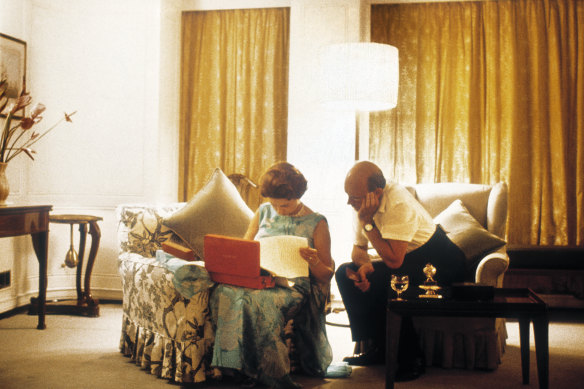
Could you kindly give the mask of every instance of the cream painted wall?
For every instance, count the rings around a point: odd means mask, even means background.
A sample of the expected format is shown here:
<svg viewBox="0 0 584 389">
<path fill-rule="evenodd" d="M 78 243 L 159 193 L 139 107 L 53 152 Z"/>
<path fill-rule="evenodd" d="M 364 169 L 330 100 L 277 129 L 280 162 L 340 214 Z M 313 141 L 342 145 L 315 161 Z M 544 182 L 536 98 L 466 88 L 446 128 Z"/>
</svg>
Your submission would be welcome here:
<svg viewBox="0 0 584 389">
<path fill-rule="evenodd" d="M 181 0 L 0 0 L 0 31 L 28 42 L 28 87 L 35 101 L 41 101 L 48 107 L 44 124 L 49 124 L 65 111 L 77 110 L 73 124 L 61 126 L 39 144 L 37 158 L 34 162 L 21 158 L 10 165 L 11 201 L 18 203 L 42 203 L 54 205 L 54 213 L 82 213 L 102 216 L 102 240 L 92 278 L 92 293 L 97 298 L 121 298 L 120 283 L 117 273 L 117 254 L 115 208 L 119 203 L 175 201 L 177 197 L 178 101 L 181 11 L 188 10 L 289 6 L 291 11 L 289 126 L 289 160 L 301 169 L 309 180 L 309 190 L 304 199 L 309 205 L 327 216 L 333 234 L 334 256 L 338 263 L 348 259 L 349 208 L 345 203 L 342 184 L 346 170 L 353 162 L 355 121 L 354 115 L 327 112 L 319 108 L 318 83 L 318 51 L 322 45 L 344 41 L 357 41 L 367 37 L 369 1 L 349 0 Z M 28 238 L 0 239 L 0 267 L 12 266 L 14 286 L 0 291 L 0 312 L 24 305 L 38 291 L 38 266 Z M 75 270 L 60 268 L 68 247 L 69 231 L 67 226 L 51 224 L 48 298 L 75 297 Z"/>
<path fill-rule="evenodd" d="M 34 264 L 29 260 L 31 249 L 30 238 L 23 237 L 0 239 L 0 271 L 11 270 L 11 287 L 0 289 L 0 313 L 17 306 L 18 287 L 27 279 L 28 274 L 27 269 Z M 9 0 L 0 0 L 0 32 L 28 42 L 30 28 L 30 15 L 31 1 Z M 27 162 L 22 159 L 16 159 L 9 166 L 7 173 L 13 195 L 9 199 L 13 197 L 22 197 L 24 193 L 24 175 Z"/>
<path fill-rule="evenodd" d="M 64 112 L 78 111 L 72 125 L 62 125 L 38 144 L 36 162 L 21 158 L 10 165 L 9 177 L 12 190 L 9 200 L 15 203 L 53 204 L 53 213 L 78 213 L 102 216 L 104 220 L 100 223 L 102 238 L 92 278 L 93 296 L 100 298 L 120 298 L 121 283 L 117 274 L 117 255 L 115 209 L 119 203 L 168 201 L 176 199 L 176 160 L 178 96 L 168 91 L 170 83 L 175 91 L 178 84 L 177 63 L 163 61 L 161 55 L 179 49 L 172 26 L 164 21 L 160 0 L 0 0 L 0 31 L 26 41 L 28 45 L 27 85 L 34 101 L 41 101 L 48 107 L 42 125 L 52 124 Z M 1 239 L 2 263 L 13 263 L 13 286 L 0 292 L 0 311 L 27 304 L 30 297 L 38 292 L 38 266 L 28 238 Z M 75 270 L 60 268 L 69 244 L 69 226 L 50 224 L 48 298 L 75 297 Z M 161 46 L 162 38 L 174 43 Z M 168 76 L 160 77 L 163 68 Z"/>
</svg>

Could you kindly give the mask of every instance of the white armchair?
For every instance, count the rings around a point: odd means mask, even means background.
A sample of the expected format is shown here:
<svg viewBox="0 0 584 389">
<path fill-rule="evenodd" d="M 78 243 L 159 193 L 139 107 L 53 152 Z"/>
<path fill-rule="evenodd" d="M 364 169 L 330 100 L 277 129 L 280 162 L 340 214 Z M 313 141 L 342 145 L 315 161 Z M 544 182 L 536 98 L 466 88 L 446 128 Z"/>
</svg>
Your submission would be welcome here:
<svg viewBox="0 0 584 389">
<path fill-rule="evenodd" d="M 498 237 L 504 240 L 507 216 L 507 184 L 499 183 L 492 186 L 472 184 L 444 183 L 415 185 L 409 188 L 415 196 L 434 218 L 439 221 L 456 200 L 460 200 L 470 215 L 489 233 L 476 226 L 477 232 L 485 234 L 480 238 L 468 241 L 465 253 L 470 252 L 479 253 L 469 260 L 469 269 L 468 281 L 499 287 L 503 286 L 503 278 L 509 263 L 505 245 L 489 251 L 490 246 L 502 246 L 494 241 Z M 419 334 L 427 365 L 473 369 L 496 369 L 501 360 L 501 356 L 504 351 L 507 335 L 504 319 L 490 318 L 416 317 L 413 322 Z M 455 228 L 442 225 L 449 235 L 456 235 Z M 490 244 L 481 238 L 492 238 Z"/>
</svg>

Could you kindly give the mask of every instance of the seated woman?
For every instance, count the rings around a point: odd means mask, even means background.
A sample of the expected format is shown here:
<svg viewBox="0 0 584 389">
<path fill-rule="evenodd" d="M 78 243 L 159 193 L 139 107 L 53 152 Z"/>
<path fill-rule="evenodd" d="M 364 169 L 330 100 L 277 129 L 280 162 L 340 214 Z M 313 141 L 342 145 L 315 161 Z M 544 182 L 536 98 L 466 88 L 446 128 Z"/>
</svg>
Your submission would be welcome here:
<svg viewBox="0 0 584 389">
<path fill-rule="evenodd" d="M 334 263 L 331 256 L 329 228 L 325 216 L 314 212 L 299 200 L 307 189 L 306 178 L 290 163 L 278 163 L 266 171 L 260 180 L 261 195 L 269 200 L 260 206 L 254 216 L 245 235 L 245 239 L 257 239 L 268 236 L 291 235 L 306 237 L 310 247 L 300 248 L 300 256 L 309 263 L 309 277 L 294 278 L 294 286 L 290 288 L 284 287 L 257 290 L 222 284 L 217 285 L 210 298 L 211 317 L 216 327 L 214 350 L 211 365 L 215 367 L 234 369 L 245 375 L 250 384 L 257 382 L 273 387 L 295 388 L 299 386 L 290 379 L 290 360 L 284 334 L 284 326 L 292 317 L 294 323 L 293 340 L 300 367 L 304 373 L 323 377 L 332 359 L 332 352 L 326 335 L 324 313 L 329 291 L 329 284 L 334 271 Z"/>
</svg>

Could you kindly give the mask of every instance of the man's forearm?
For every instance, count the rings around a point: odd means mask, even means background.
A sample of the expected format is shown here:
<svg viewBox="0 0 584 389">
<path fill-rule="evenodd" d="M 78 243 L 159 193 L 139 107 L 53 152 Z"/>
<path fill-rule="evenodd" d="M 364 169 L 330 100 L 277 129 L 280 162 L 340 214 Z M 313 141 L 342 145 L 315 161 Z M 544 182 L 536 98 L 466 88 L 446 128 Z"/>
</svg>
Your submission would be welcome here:
<svg viewBox="0 0 584 389">
<path fill-rule="evenodd" d="M 357 246 L 353 246 L 352 256 L 352 260 L 356 265 L 360 267 L 364 264 L 372 262 L 371 261 L 371 260 L 367 252 L 367 251 L 366 247 Z"/>
<path fill-rule="evenodd" d="M 367 237 L 375 250 L 386 265 L 391 268 L 399 268 L 402 264 L 407 246 L 407 242 L 391 240 L 387 240 L 382 237 L 378 227 L 375 226 L 371 231 L 364 231 Z"/>
</svg>

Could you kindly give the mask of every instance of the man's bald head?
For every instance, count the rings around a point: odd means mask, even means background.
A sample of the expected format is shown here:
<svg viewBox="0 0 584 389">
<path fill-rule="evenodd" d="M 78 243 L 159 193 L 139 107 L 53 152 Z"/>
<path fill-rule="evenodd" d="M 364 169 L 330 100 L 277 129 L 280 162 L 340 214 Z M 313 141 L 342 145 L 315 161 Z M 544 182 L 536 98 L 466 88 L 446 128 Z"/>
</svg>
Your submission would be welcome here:
<svg viewBox="0 0 584 389">
<path fill-rule="evenodd" d="M 349 171 L 345 180 L 345 191 L 349 197 L 348 203 L 354 208 L 358 210 L 361 204 L 362 199 L 366 196 L 367 192 L 372 192 L 379 188 L 382 189 L 386 186 L 386 181 L 380 168 L 374 163 L 367 161 L 362 161 L 356 163 Z"/>
<path fill-rule="evenodd" d="M 349 171 L 346 177 L 345 184 L 345 189 L 348 183 L 350 185 L 358 185 L 365 188 L 368 192 L 374 191 L 377 187 L 382 189 L 385 187 L 386 181 L 380 168 L 375 164 L 369 161 L 359 161 Z"/>
</svg>

